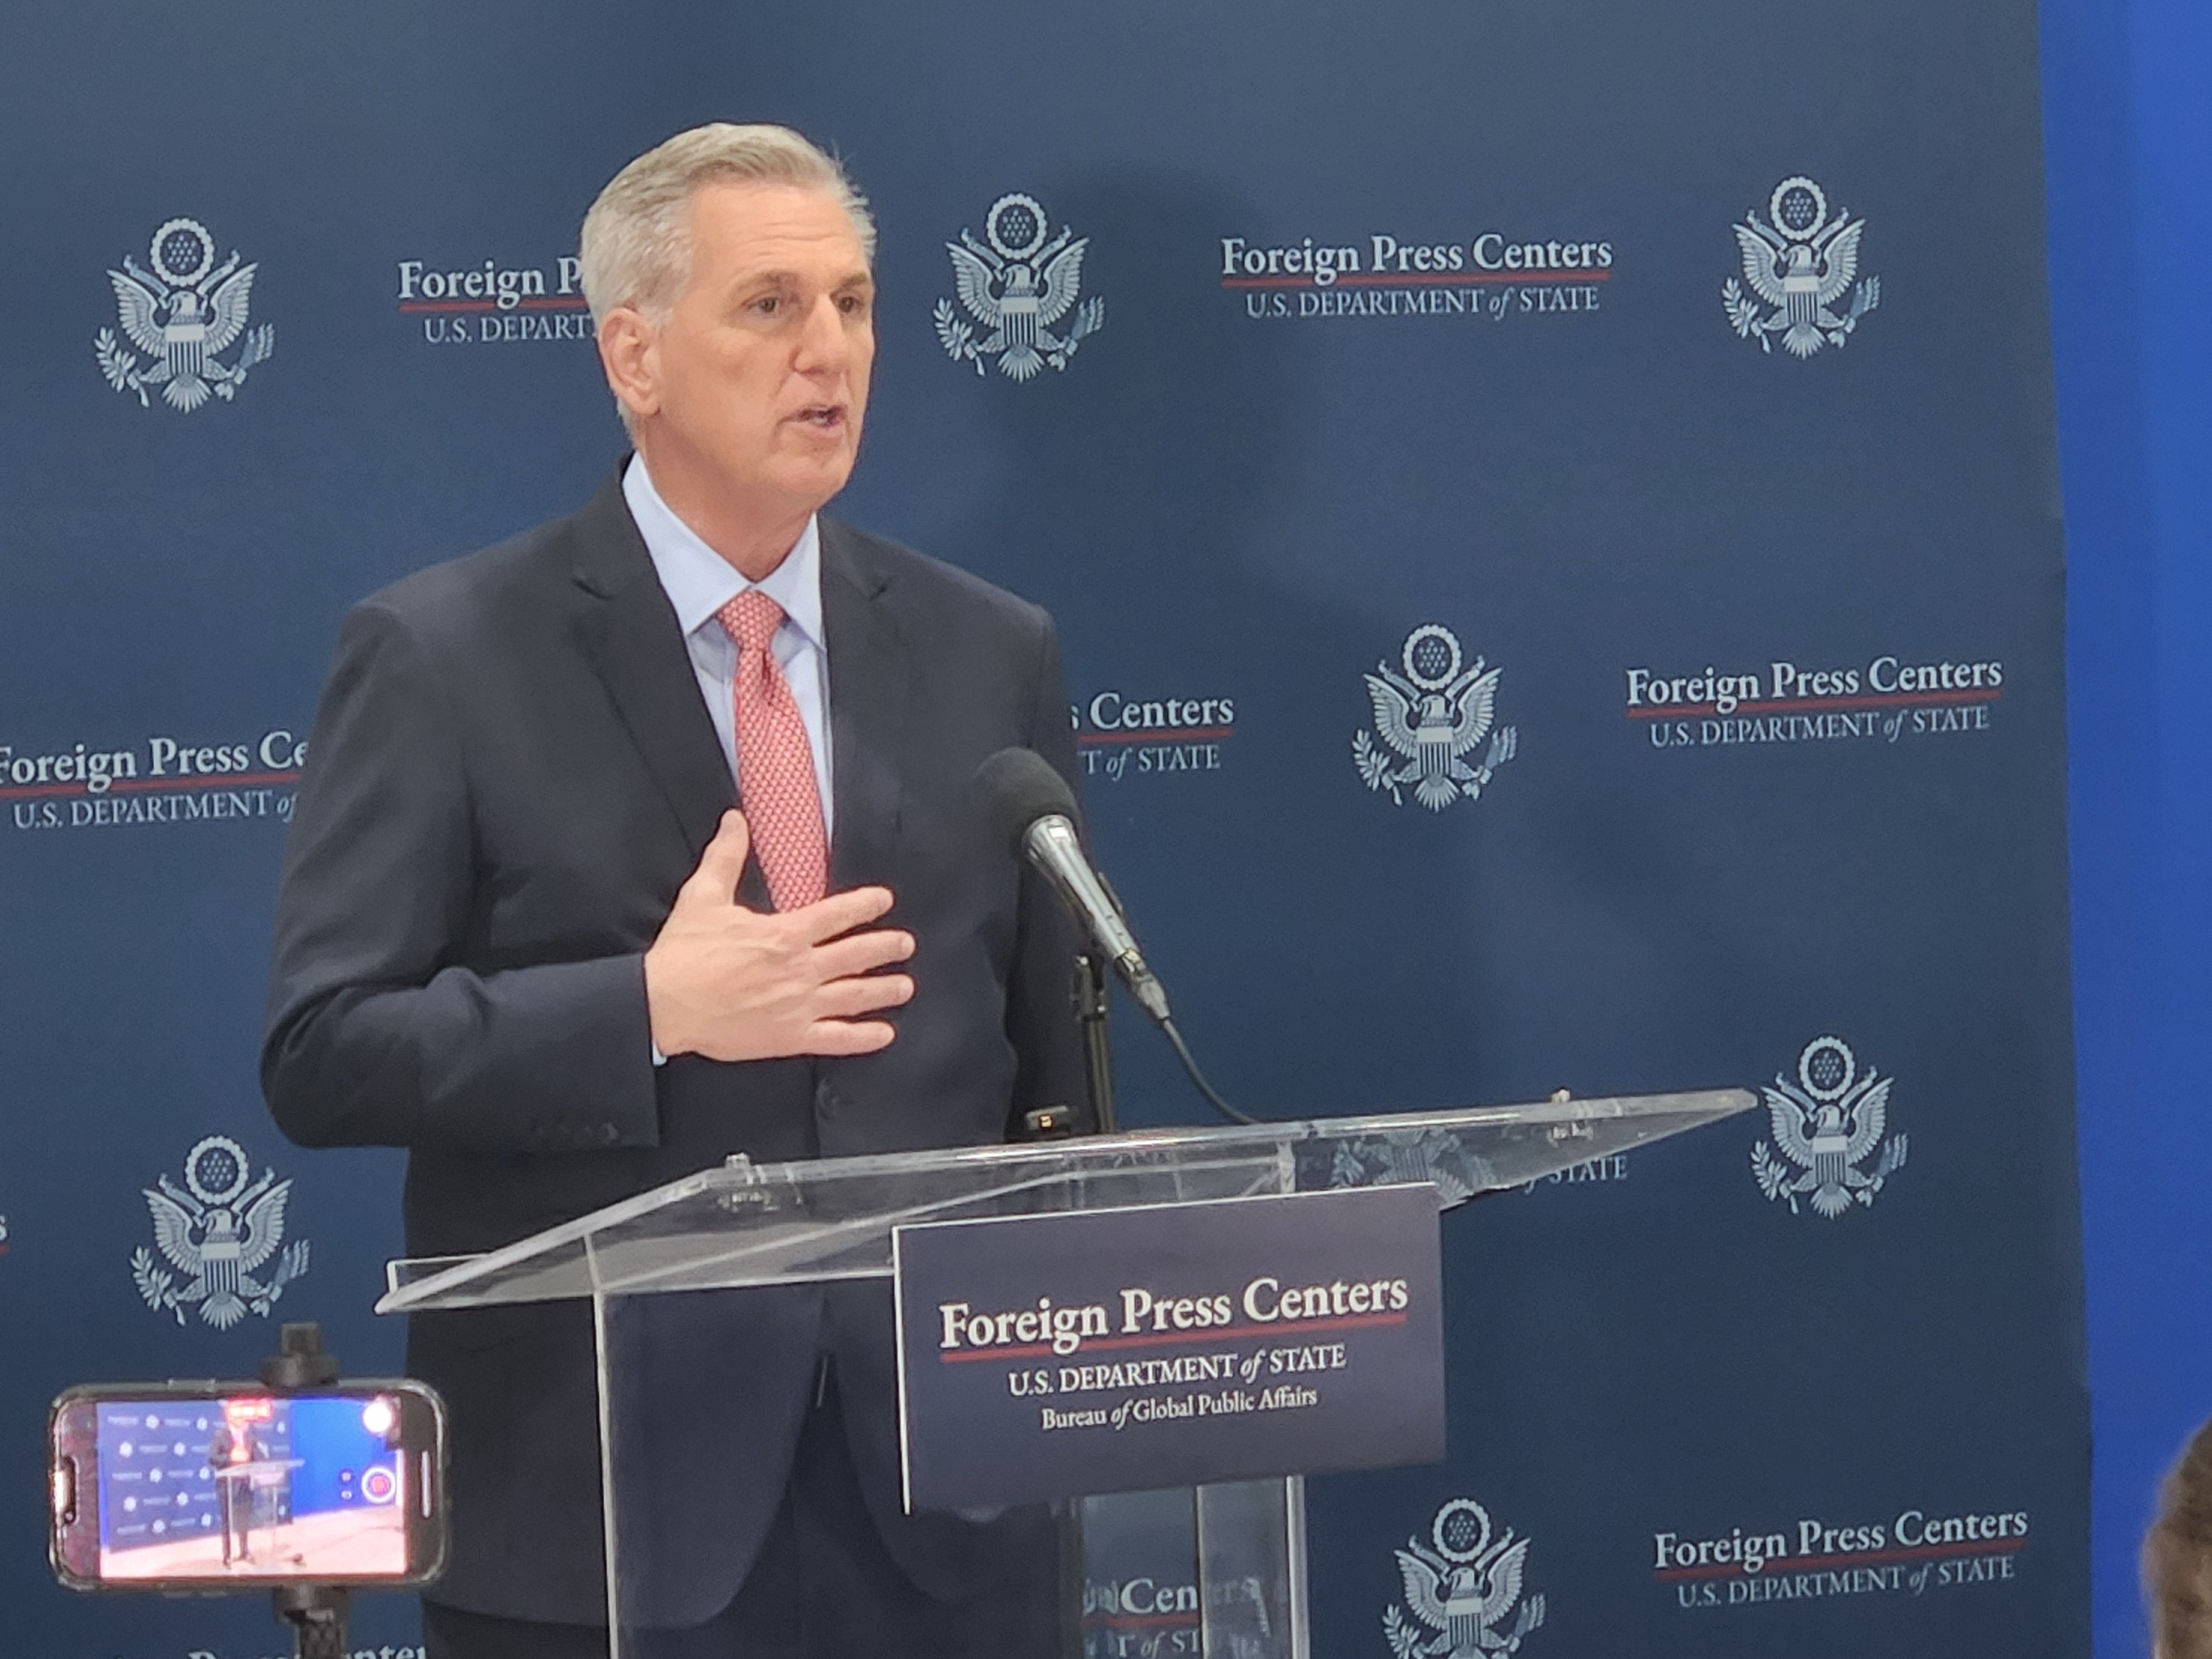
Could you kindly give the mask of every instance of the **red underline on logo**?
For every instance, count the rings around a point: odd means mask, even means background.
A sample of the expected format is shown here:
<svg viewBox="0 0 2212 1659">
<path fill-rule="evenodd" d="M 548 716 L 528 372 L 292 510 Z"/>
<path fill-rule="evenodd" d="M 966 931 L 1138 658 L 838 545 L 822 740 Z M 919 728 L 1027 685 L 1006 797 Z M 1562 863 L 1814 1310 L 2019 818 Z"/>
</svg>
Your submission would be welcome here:
<svg viewBox="0 0 2212 1659">
<path fill-rule="evenodd" d="M 1079 734 L 1076 740 L 1079 746 L 1155 741 L 1160 742 L 1210 740 L 1231 738 L 1235 734 L 1233 726 L 1163 729 L 1121 732 Z"/>
<path fill-rule="evenodd" d="M 1996 702 L 2002 696 L 1999 690 L 1972 690 L 1887 695 L 1837 699 L 1797 699 L 1737 703 L 1735 714 L 1838 711 L 1920 704 L 1954 704 Z M 1669 705 L 1624 710 L 1625 717 L 1632 720 L 1661 719 L 1690 715 L 1718 714 L 1717 705 L 1706 703 L 1693 705 Z"/>
<path fill-rule="evenodd" d="M 1889 1564 L 1955 1556 L 2009 1554 L 2025 1547 L 2028 1540 L 2021 1538 L 1998 1540 L 1969 1540 L 1958 1543 L 1879 1552 L 1850 1553 L 1823 1557 L 1770 1558 L 1757 1573 L 1747 1572 L 1741 1563 L 1658 1570 L 1652 1575 L 1656 1581 L 1669 1582 L 1729 1577 L 1765 1577 L 1777 1571 L 1802 1571 L 1836 1566 Z"/>
<path fill-rule="evenodd" d="M 1150 1615 L 1115 1615 L 1091 1613 L 1085 1615 L 1083 1622 L 1086 1628 L 1133 1629 L 1196 1626 L 1201 1622 L 1201 1616 L 1194 1612 Z"/>
<path fill-rule="evenodd" d="M 494 301 L 401 301 L 397 307 L 401 313 L 491 312 L 501 309 L 548 310 L 587 310 L 587 301 L 580 297 L 571 298 L 545 297 L 520 300 L 515 306 L 501 307 Z"/>
<path fill-rule="evenodd" d="M 1276 1324 L 1251 1324 L 1187 1332 L 1151 1334 L 1106 1339 L 1085 1339 L 1077 1354 L 1056 1356 L 1072 1363 L 1082 1353 L 1139 1347 L 1212 1343 L 1234 1340 L 1255 1335 L 1287 1335 L 1315 1331 L 1364 1328 L 1407 1323 L 1409 1314 L 1397 1312 L 1367 1316 L 1349 1316 L 1327 1319 L 1295 1321 Z M 1053 1356 L 1055 1352 L 1049 1342 L 1026 1346 L 970 1349 L 939 1353 L 940 1363 L 951 1364 Z"/>
<path fill-rule="evenodd" d="M 1309 276 L 1222 278 L 1220 286 L 1226 289 L 1243 289 L 1338 287 L 1407 288 L 1432 286 L 1496 285 L 1607 282 L 1611 271 L 1594 270 L 1552 272 L 1468 272 L 1346 275 L 1336 276 L 1331 284 L 1322 285 Z"/>
<path fill-rule="evenodd" d="M 297 781 L 301 775 L 297 770 L 174 778 L 124 780 L 112 781 L 104 793 L 115 793 L 234 787 Z M 70 783 L 0 788 L 0 800 L 62 796 L 88 796 L 92 793 L 87 783 Z"/>
</svg>

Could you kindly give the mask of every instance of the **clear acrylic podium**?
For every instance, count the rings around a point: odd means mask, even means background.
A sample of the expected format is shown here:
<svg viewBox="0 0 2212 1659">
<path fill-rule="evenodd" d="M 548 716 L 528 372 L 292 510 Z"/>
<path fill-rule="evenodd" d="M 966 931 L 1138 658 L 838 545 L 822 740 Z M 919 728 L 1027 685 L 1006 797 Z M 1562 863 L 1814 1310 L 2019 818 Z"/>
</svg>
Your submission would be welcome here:
<svg viewBox="0 0 2212 1659">
<path fill-rule="evenodd" d="M 1750 1092 L 1733 1090 L 1146 1133 L 760 1166 L 741 1157 L 483 1256 L 393 1261 L 379 1313 L 451 1310 L 570 1298 L 591 1300 L 598 1334 L 611 1659 L 632 1659 L 645 1648 L 636 1610 L 653 1568 L 651 1482 L 625 1479 L 625 1449 L 608 1402 L 623 1390 L 623 1348 L 610 1339 L 630 1299 L 666 1293 L 890 1278 L 893 1229 L 911 1223 L 1194 1201 L 1390 1182 L 1431 1182 L 1441 1209 L 1632 1149 L 1751 1108 Z M 1303 1484 L 1294 1477 L 1135 1495 L 1086 1497 L 1073 1504 L 1085 1550 L 1083 1644 L 1093 1656 L 1140 1650 L 1113 1638 L 1116 1629 L 1193 1629 L 1207 1659 L 1308 1659 Z M 1139 1607 L 1107 1558 L 1181 1563 L 1181 1570 L 1147 1571 Z"/>
</svg>

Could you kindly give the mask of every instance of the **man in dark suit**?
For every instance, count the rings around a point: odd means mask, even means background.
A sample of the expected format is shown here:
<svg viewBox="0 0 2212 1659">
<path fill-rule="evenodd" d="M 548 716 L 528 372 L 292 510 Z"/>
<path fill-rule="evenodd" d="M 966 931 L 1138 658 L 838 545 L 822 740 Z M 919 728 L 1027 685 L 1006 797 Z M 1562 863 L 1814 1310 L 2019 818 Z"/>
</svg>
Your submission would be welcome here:
<svg viewBox="0 0 2212 1659">
<path fill-rule="evenodd" d="M 623 169 L 586 219 L 582 264 L 604 367 L 637 452 L 577 514 L 404 580 L 358 605 L 342 629 L 285 854 L 263 1075 L 271 1111 L 301 1144 L 406 1146 L 406 1246 L 418 1256 L 488 1250 L 743 1152 L 760 1162 L 1000 1141 L 1030 1109 L 1080 1097 L 1067 924 L 964 799 L 976 763 L 1006 744 L 1033 746 L 1074 775 L 1067 702 L 1050 620 L 1034 607 L 921 555 L 818 516 L 854 465 L 872 363 L 872 232 L 864 204 L 827 156 L 782 129 L 715 125 L 680 135 Z M 879 1283 L 638 1297 L 614 1322 L 627 1382 L 610 1399 L 619 1450 L 625 1651 L 743 1659 L 856 1653 L 1040 1655 L 1054 1650 L 1058 1541 L 1041 1510 L 973 1518 L 900 1513 L 889 1290 Z M 424 1608 L 434 1659 L 577 1659 L 606 1650 L 593 1337 L 588 1306 L 568 1302 L 417 1317 L 410 1330 L 409 1369 L 441 1389 L 453 1411 L 452 1565 Z"/>
</svg>

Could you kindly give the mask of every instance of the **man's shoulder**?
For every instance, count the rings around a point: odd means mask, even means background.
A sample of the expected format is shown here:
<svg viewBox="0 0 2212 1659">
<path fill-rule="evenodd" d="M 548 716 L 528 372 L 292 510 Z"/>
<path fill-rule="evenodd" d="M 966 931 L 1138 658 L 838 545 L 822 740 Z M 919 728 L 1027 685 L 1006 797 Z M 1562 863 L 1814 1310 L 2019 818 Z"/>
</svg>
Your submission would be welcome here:
<svg viewBox="0 0 2212 1659">
<path fill-rule="evenodd" d="M 377 617 L 427 641 L 459 641 L 489 629 L 499 633 L 543 623 L 566 610 L 576 597 L 580 552 L 598 500 L 577 513 L 545 521 L 490 545 L 421 568 L 367 596 L 354 607 L 357 616 Z"/>
<path fill-rule="evenodd" d="M 938 623 L 1003 631 L 1029 640 L 1051 629 L 1050 618 L 1043 608 L 962 568 L 885 537 L 857 528 L 824 514 L 821 520 L 828 574 L 842 557 L 868 591 L 879 592 L 902 610 L 925 614 Z"/>
<path fill-rule="evenodd" d="M 368 595 L 360 602 L 362 607 L 389 612 L 410 620 L 453 619 L 474 611 L 495 609 L 501 601 L 567 580 L 570 562 L 563 554 L 573 519 L 564 518 L 542 523 L 490 546 L 424 567 Z"/>
</svg>

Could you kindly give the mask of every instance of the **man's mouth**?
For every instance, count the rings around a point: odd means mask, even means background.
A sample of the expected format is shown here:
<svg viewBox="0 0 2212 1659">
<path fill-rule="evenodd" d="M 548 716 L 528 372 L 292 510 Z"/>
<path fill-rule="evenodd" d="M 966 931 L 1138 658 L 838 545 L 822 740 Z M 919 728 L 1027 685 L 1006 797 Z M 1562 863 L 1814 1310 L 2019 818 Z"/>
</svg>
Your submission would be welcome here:
<svg viewBox="0 0 2212 1659">
<path fill-rule="evenodd" d="M 801 424 L 823 432 L 836 431 L 844 423 L 846 417 L 846 405 L 836 403 L 806 404 L 792 417 Z"/>
</svg>

